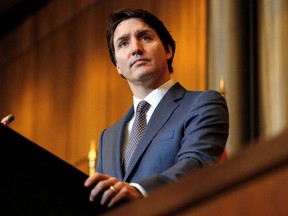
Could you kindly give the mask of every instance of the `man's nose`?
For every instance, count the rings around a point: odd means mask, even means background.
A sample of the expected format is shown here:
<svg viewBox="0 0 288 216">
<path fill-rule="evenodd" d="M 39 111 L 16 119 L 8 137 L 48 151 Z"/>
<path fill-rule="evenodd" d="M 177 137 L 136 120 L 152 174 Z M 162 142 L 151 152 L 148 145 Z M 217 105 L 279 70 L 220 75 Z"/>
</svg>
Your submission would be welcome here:
<svg viewBox="0 0 288 216">
<path fill-rule="evenodd" d="M 143 48 L 141 42 L 137 40 L 133 40 L 131 46 L 131 52 L 132 56 L 138 55 L 142 55 L 143 53 Z"/>
</svg>

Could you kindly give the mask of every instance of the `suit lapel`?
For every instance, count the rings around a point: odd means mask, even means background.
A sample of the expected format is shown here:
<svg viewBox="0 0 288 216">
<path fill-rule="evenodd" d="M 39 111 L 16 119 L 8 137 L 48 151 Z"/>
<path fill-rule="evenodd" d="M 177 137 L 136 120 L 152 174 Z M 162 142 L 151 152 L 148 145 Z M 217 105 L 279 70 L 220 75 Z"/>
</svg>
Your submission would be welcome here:
<svg viewBox="0 0 288 216">
<path fill-rule="evenodd" d="M 129 110 L 125 117 L 124 117 L 120 123 L 119 129 L 119 133 L 117 134 L 116 147 L 117 145 L 115 154 L 112 159 L 115 159 L 113 163 L 114 163 L 115 171 L 115 177 L 119 179 L 123 179 L 122 159 L 122 152 L 125 135 L 125 129 L 128 121 L 130 121 L 133 115 L 134 110 L 132 105 L 132 107 Z"/>
<path fill-rule="evenodd" d="M 183 97 L 186 90 L 178 83 L 176 83 L 165 95 L 160 102 L 156 108 L 149 122 L 141 140 L 140 141 L 135 151 L 128 168 L 127 172 L 126 172 L 124 177 L 124 181 L 126 181 L 130 174 L 133 169 L 141 157 L 141 156 L 149 145 L 158 132 L 162 127 L 168 120 L 174 111 L 178 106 L 177 100 Z"/>
</svg>

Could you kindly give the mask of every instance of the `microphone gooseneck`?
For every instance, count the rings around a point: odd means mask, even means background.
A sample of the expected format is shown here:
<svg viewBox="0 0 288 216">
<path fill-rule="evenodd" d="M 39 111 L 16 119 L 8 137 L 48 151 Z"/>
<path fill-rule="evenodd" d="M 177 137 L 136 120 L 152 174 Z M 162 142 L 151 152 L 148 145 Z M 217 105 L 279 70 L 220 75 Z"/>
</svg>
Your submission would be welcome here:
<svg viewBox="0 0 288 216">
<path fill-rule="evenodd" d="M 7 126 L 15 119 L 14 115 L 10 114 L 9 115 L 5 117 L 1 120 L 1 124 L 5 126 Z"/>
</svg>

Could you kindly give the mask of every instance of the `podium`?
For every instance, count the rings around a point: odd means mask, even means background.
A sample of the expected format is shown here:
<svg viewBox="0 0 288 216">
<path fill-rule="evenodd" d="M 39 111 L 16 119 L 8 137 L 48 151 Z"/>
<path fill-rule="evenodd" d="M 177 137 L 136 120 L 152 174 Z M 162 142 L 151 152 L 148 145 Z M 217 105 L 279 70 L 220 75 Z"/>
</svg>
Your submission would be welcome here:
<svg viewBox="0 0 288 216">
<path fill-rule="evenodd" d="M 121 205 L 108 211 L 99 204 L 89 202 L 88 197 L 91 189 L 84 188 L 83 184 L 87 176 L 72 166 L 8 128 L 0 125 L 0 169 L 1 173 L 0 182 L 0 214 L 4 216 L 28 215 L 33 216 L 67 215 L 72 216 L 77 215 L 81 216 L 100 215 L 128 215 L 147 216 L 152 215 L 187 215 L 200 216 L 215 215 L 226 216 L 241 215 L 250 216 L 259 215 L 263 216 L 278 215 L 288 215 L 287 205 L 288 201 L 288 131 L 270 140 L 258 142 L 222 164 L 213 165 L 186 175 L 178 181 L 167 185 L 154 191 L 146 198 Z"/>
<path fill-rule="evenodd" d="M 69 164 L 7 127 L 0 125 L 0 171 L 1 175 L 0 180 L 0 197 L 1 215 L 6 216 L 16 216 L 20 215 L 39 216 L 62 216 L 67 215 L 71 216 L 76 215 L 80 216 L 97 215 L 107 210 L 97 202 L 90 203 L 89 199 L 90 189 L 83 186 L 84 182 L 88 176 Z"/>
</svg>

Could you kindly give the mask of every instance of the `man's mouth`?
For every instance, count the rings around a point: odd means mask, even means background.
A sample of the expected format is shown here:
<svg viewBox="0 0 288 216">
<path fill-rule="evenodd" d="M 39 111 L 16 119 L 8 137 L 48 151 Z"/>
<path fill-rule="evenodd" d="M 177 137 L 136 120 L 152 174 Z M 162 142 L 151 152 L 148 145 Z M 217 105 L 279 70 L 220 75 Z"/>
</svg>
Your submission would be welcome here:
<svg viewBox="0 0 288 216">
<path fill-rule="evenodd" d="M 148 58 L 140 58 L 138 59 L 137 59 L 131 62 L 133 63 L 130 64 L 130 68 L 131 67 L 136 64 L 140 64 L 150 61 Z"/>
</svg>

